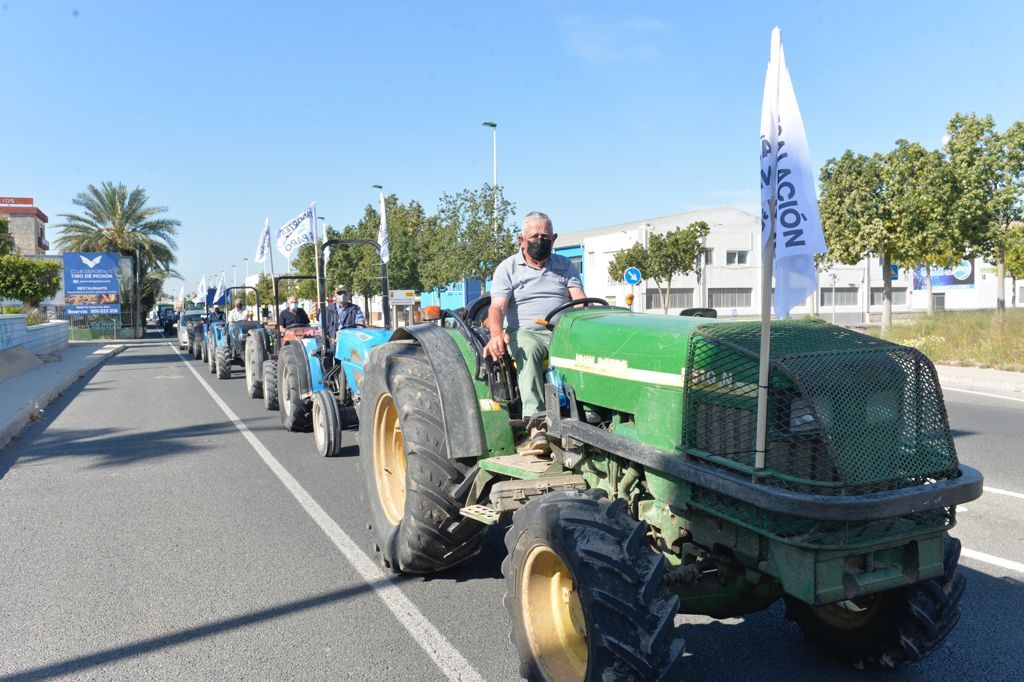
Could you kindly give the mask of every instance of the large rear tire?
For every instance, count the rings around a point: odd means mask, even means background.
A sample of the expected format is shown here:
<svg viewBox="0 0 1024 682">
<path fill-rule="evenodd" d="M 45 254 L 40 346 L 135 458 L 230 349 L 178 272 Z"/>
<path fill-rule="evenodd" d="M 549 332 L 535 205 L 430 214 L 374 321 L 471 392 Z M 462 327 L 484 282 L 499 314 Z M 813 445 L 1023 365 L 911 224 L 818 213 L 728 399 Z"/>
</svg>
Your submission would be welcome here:
<svg viewBox="0 0 1024 682">
<path fill-rule="evenodd" d="M 327 390 L 321 390 L 314 393 L 312 399 L 312 425 L 316 450 L 323 457 L 335 457 L 339 455 L 341 450 L 342 430 L 342 422 L 337 401 L 332 393 Z"/>
<path fill-rule="evenodd" d="M 826 656 L 851 664 L 858 668 L 893 668 L 922 659 L 937 650 L 948 636 L 960 618 L 960 603 L 967 580 L 957 569 L 961 546 L 960 541 L 947 535 L 944 539 L 944 572 L 942 576 L 902 588 L 822 607 L 814 607 L 789 597 L 785 598 L 787 606 L 786 617 L 796 622 L 803 631 L 808 641 L 820 648 Z"/>
<path fill-rule="evenodd" d="M 281 351 L 279 358 L 278 401 L 282 424 L 286 430 L 294 432 L 308 432 L 312 428 L 311 413 L 311 404 L 301 398 L 301 390 L 299 378 L 299 363 L 306 360 L 294 345 L 286 345 Z"/>
<path fill-rule="evenodd" d="M 445 456 L 447 436 L 440 418 L 440 400 L 433 372 L 421 347 L 409 342 L 390 342 L 374 349 L 366 365 L 359 406 L 361 427 L 358 434 L 361 464 L 369 497 L 375 545 L 384 566 L 398 572 L 421 574 L 433 573 L 464 563 L 477 554 L 484 526 L 476 521 L 462 517 L 459 512 L 468 496 L 471 480 L 465 476 L 470 468 Z"/>
<path fill-rule="evenodd" d="M 202 348 L 203 348 L 201 340 L 197 339 L 194 339 L 191 348 L 192 353 L 194 359 L 202 361 Z"/>
<path fill-rule="evenodd" d="M 231 365 L 230 349 L 226 347 L 218 347 L 215 354 L 216 366 L 216 373 L 219 380 L 230 379 L 232 374 Z"/>
<path fill-rule="evenodd" d="M 265 409 L 275 411 L 279 409 L 278 398 L 278 383 L 277 360 L 267 360 L 263 365 L 263 401 Z"/>
<path fill-rule="evenodd" d="M 516 512 L 505 540 L 509 553 L 501 566 L 508 586 L 504 601 L 512 622 L 511 640 L 517 649 L 521 660 L 520 675 L 528 679 L 561 682 L 567 680 L 680 680 L 684 642 L 674 623 L 680 602 L 662 583 L 666 559 L 652 550 L 647 537 L 648 524 L 632 519 L 622 498 L 612 502 L 584 492 L 554 492 L 530 502 Z"/>
<path fill-rule="evenodd" d="M 264 362 L 262 341 L 259 336 L 259 330 L 253 330 L 248 333 L 247 341 L 245 345 L 245 357 L 244 362 L 247 392 L 250 398 L 263 398 L 263 379 L 262 375 Z"/>
</svg>

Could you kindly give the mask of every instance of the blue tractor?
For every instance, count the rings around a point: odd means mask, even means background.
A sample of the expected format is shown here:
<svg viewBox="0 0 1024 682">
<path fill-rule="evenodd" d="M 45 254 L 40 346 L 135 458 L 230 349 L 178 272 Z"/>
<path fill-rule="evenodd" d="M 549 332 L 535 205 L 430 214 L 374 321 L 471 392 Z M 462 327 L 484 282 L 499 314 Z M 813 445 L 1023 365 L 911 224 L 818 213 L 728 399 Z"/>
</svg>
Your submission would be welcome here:
<svg viewBox="0 0 1024 682">
<path fill-rule="evenodd" d="M 388 341 L 392 334 L 391 330 L 376 328 L 351 328 L 339 330 L 336 339 L 322 348 L 316 344 L 323 339 L 302 339 L 304 355 L 309 359 L 307 367 L 310 371 L 311 417 L 315 446 L 320 455 L 330 457 L 340 455 L 342 430 L 348 425 L 356 423 L 356 407 L 359 401 L 363 375 L 363 368 L 373 348 Z"/>
<path fill-rule="evenodd" d="M 208 343 L 211 373 L 216 375 L 219 379 L 231 379 L 233 365 L 244 365 L 246 356 L 246 345 L 249 331 L 260 327 L 259 323 L 251 320 L 242 320 L 231 323 L 218 321 L 208 323 Z M 233 292 L 250 290 L 255 294 L 257 310 L 260 306 L 258 292 L 254 287 L 242 286 L 237 286 L 226 289 L 227 300 L 229 304 L 234 296 Z"/>
</svg>

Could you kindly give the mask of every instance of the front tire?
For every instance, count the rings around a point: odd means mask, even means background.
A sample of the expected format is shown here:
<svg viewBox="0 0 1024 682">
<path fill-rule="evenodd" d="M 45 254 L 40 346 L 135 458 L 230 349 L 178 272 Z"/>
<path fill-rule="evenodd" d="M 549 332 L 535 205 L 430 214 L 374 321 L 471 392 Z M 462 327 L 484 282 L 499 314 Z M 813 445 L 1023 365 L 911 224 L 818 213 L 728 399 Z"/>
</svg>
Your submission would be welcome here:
<svg viewBox="0 0 1024 682">
<path fill-rule="evenodd" d="M 530 680 L 680 680 L 684 642 L 674 623 L 680 602 L 662 583 L 666 560 L 652 549 L 647 538 L 647 524 L 630 518 L 625 500 L 610 501 L 587 493 L 571 491 L 550 493 L 527 504 L 515 513 L 505 541 L 509 552 L 502 565 L 507 588 L 504 602 L 512 621 L 512 639 L 521 660 L 520 675 Z"/>
<path fill-rule="evenodd" d="M 459 514 L 469 492 L 468 466 L 445 457 L 447 435 L 440 417 L 440 400 L 433 372 L 421 347 L 407 342 L 390 342 L 374 349 L 366 365 L 359 406 L 359 450 L 369 498 L 375 545 L 384 566 L 399 573 L 429 574 L 464 563 L 477 554 L 485 526 Z"/>
<path fill-rule="evenodd" d="M 341 450 L 342 428 L 340 413 L 336 399 L 330 391 L 320 390 L 313 394 L 312 401 L 312 423 L 316 450 L 323 457 L 335 457 L 339 455 Z"/>
<path fill-rule="evenodd" d="M 941 646 L 960 618 L 960 604 L 967 580 L 957 569 L 961 546 L 960 541 L 947 535 L 944 539 L 943 556 L 944 572 L 942 576 L 901 588 L 821 607 L 814 607 L 787 596 L 787 618 L 796 622 L 803 631 L 808 641 L 820 648 L 826 656 L 851 664 L 856 667 L 893 668 L 925 658 Z"/>
<path fill-rule="evenodd" d="M 298 363 L 305 360 L 294 345 L 287 345 L 282 350 L 279 358 L 278 397 L 279 408 L 282 424 L 286 430 L 294 432 L 305 432 L 311 430 L 311 405 L 301 398 Z"/>
<path fill-rule="evenodd" d="M 212 338 L 206 348 L 205 356 L 208 360 L 210 374 L 214 376 L 217 372 L 216 365 L 216 358 L 217 348 L 214 340 Z"/>
<path fill-rule="evenodd" d="M 267 360 L 263 365 L 263 403 L 266 410 L 275 411 L 279 409 L 278 398 L 278 385 L 277 364 L 277 360 Z"/>
<path fill-rule="evenodd" d="M 250 398 L 263 398 L 263 381 L 262 377 L 264 361 L 262 351 L 262 344 L 257 331 L 250 331 L 245 346 L 245 359 L 244 363 L 247 392 Z"/>
</svg>

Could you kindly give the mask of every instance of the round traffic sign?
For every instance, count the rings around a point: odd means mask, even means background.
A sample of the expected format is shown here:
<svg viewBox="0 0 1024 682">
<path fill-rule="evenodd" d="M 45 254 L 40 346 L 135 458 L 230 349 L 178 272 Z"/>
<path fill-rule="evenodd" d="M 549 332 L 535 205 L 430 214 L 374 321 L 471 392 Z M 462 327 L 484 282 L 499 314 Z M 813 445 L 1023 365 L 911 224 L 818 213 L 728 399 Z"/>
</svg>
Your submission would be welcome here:
<svg viewBox="0 0 1024 682">
<path fill-rule="evenodd" d="M 624 279 L 627 284 L 634 285 L 639 284 L 642 279 L 641 271 L 635 267 L 628 267 L 624 273 Z"/>
</svg>

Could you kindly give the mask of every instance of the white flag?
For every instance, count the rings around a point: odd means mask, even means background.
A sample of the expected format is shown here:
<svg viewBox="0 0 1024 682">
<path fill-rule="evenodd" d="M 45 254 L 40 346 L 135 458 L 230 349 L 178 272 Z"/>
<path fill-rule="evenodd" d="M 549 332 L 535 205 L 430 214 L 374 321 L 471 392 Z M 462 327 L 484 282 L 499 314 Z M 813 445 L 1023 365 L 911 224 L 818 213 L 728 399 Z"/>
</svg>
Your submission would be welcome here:
<svg viewBox="0 0 1024 682">
<path fill-rule="evenodd" d="M 380 193 L 380 226 L 377 239 L 380 249 L 380 256 L 383 263 L 389 263 L 389 243 L 387 227 L 386 211 L 385 198 L 382 190 Z"/>
<path fill-rule="evenodd" d="M 184 305 L 185 296 L 184 287 L 184 283 L 182 283 L 180 287 L 179 295 L 177 300 L 180 304 Z"/>
<path fill-rule="evenodd" d="M 194 303 L 201 303 L 205 301 L 206 293 L 207 286 L 204 273 L 201 279 L 197 286 L 196 294 L 193 300 Z"/>
<path fill-rule="evenodd" d="M 323 250 L 323 259 L 324 269 L 326 270 L 330 257 L 331 251 L 331 246 L 326 246 Z"/>
<path fill-rule="evenodd" d="M 226 295 L 226 284 L 224 271 L 223 270 L 213 298 L 213 304 L 220 305 L 227 303 L 224 299 Z"/>
<path fill-rule="evenodd" d="M 803 303 L 817 288 L 817 275 L 813 258 L 815 254 L 824 253 L 826 248 L 816 196 L 814 169 L 811 165 L 805 131 L 792 84 L 784 59 L 780 30 L 776 27 L 772 33 L 770 59 L 766 77 L 762 109 L 760 135 L 760 170 L 762 222 L 762 246 L 767 245 L 774 202 L 775 234 L 774 276 L 775 280 L 774 309 L 777 318 L 787 317 L 792 308 Z M 771 263 L 763 263 L 764 267 L 772 267 Z"/>
<path fill-rule="evenodd" d="M 311 203 L 304 211 L 280 228 L 276 241 L 276 248 L 286 259 L 290 259 L 302 244 L 309 243 L 314 243 L 314 230 L 313 225 L 315 213 L 314 204 Z"/>
<path fill-rule="evenodd" d="M 271 247 L 269 220 L 269 216 L 265 220 L 265 225 L 260 237 L 254 261 L 258 263 L 263 263 L 266 259 Z"/>
</svg>

